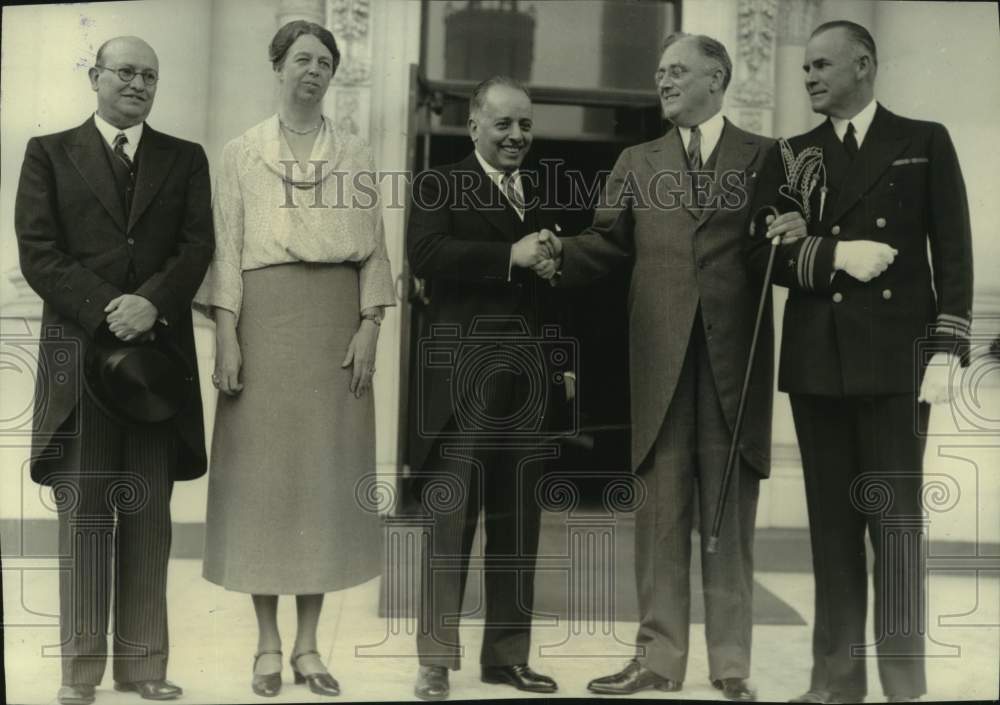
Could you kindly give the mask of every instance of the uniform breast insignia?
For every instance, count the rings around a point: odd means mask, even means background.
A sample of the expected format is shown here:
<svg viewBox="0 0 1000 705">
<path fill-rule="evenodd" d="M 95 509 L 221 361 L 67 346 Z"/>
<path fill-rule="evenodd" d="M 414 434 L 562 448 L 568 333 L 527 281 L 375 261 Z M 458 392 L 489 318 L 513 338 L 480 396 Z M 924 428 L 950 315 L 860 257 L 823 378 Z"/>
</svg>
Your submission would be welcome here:
<svg viewBox="0 0 1000 705">
<path fill-rule="evenodd" d="M 782 138 L 778 140 L 787 182 L 779 187 L 779 193 L 797 205 L 807 222 L 811 222 L 811 195 L 821 181 L 820 196 L 819 220 L 822 220 L 827 191 L 826 180 L 826 172 L 823 160 L 823 152 L 821 148 L 812 146 L 806 148 L 796 155 L 786 139 Z"/>
</svg>

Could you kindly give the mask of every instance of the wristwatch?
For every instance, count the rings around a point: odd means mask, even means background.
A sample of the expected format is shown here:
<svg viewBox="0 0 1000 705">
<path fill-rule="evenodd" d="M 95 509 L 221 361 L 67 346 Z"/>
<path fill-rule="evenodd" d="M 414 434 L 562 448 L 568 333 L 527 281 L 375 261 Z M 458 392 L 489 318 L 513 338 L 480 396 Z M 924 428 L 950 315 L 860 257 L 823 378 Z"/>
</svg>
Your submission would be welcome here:
<svg viewBox="0 0 1000 705">
<path fill-rule="evenodd" d="M 384 316 L 384 312 L 381 307 L 376 307 L 374 310 L 366 312 L 362 314 L 362 319 L 371 321 L 377 326 L 381 326 Z"/>
</svg>

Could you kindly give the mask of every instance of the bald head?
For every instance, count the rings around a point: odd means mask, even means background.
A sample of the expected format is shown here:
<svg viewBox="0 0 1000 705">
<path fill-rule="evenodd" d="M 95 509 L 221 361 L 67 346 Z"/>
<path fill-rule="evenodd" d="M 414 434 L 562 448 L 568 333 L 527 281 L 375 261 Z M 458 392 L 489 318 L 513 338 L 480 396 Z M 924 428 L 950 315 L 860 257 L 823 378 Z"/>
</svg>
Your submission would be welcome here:
<svg viewBox="0 0 1000 705">
<path fill-rule="evenodd" d="M 127 52 L 136 51 L 145 52 L 148 58 L 158 67 L 158 58 L 155 52 L 151 46 L 141 38 L 134 36 L 121 36 L 112 38 L 104 42 L 97 51 L 95 64 L 100 65 L 105 65 L 109 53 L 113 58 L 116 52 Z"/>
<path fill-rule="evenodd" d="M 158 58 L 150 45 L 140 38 L 132 36 L 110 38 L 98 50 L 94 67 L 88 72 L 92 88 L 98 96 L 98 114 L 110 123 L 122 129 L 143 122 L 151 110 L 156 91 L 159 74 Z"/>
</svg>

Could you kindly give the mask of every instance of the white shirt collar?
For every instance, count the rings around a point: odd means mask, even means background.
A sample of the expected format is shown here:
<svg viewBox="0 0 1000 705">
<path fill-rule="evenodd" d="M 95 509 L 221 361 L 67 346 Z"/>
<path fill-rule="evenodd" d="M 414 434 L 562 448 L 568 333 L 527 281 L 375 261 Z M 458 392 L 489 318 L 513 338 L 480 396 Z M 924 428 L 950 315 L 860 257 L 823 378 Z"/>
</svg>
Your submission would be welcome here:
<svg viewBox="0 0 1000 705">
<path fill-rule="evenodd" d="M 877 101 L 873 98 L 866 107 L 865 107 L 853 117 L 848 119 L 831 117 L 831 121 L 837 138 L 842 142 L 846 134 L 848 124 L 853 122 L 856 140 L 859 148 L 861 146 L 873 120 L 877 107 Z"/>
<path fill-rule="evenodd" d="M 477 147 L 475 153 L 476 157 L 485 174 L 486 173 L 502 192 L 504 191 L 503 185 L 503 181 L 508 173 L 497 169 L 488 163 L 479 152 Z M 515 170 L 509 174 L 513 181 L 515 188 L 521 190 L 519 170 Z"/>
<path fill-rule="evenodd" d="M 721 136 L 725 123 L 724 117 L 720 111 L 697 126 L 701 135 L 700 149 L 702 164 L 707 162 L 716 146 Z M 687 151 L 691 135 L 691 128 L 678 126 L 685 151 Z"/>
<path fill-rule="evenodd" d="M 108 122 L 95 112 L 94 117 L 94 121 L 97 128 L 109 146 L 113 148 L 115 138 L 119 132 L 124 132 L 128 140 L 124 148 L 125 153 L 129 156 L 130 159 L 134 159 L 143 131 L 144 121 L 123 130 L 113 125 Z"/>
</svg>

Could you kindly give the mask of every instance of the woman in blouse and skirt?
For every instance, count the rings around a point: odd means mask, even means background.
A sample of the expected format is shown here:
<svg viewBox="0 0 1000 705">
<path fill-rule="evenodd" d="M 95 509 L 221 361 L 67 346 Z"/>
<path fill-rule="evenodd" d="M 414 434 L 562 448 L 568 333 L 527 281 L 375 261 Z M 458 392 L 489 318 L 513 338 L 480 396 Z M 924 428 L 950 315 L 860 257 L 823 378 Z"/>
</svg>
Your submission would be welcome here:
<svg viewBox="0 0 1000 705">
<path fill-rule="evenodd" d="M 378 516 L 364 502 L 364 486 L 374 473 L 374 409 L 370 389 L 382 309 L 395 303 L 370 150 L 360 138 L 339 131 L 322 113 L 322 100 L 341 58 L 332 33 L 317 24 L 295 20 L 281 27 L 270 44 L 270 57 L 279 87 L 279 112 L 225 145 L 214 201 L 216 245 L 214 260 L 196 301 L 211 307 L 216 323 L 216 360 L 213 382 L 220 391 L 212 448 L 203 577 L 228 589 L 251 594 L 259 631 L 251 688 L 261 696 L 277 695 L 281 687 L 282 652 L 276 617 L 279 594 L 295 594 L 299 629 L 289 656 L 296 683 L 307 682 L 314 693 L 339 695 L 339 686 L 320 659 L 316 632 L 324 594 L 367 582 L 380 572 L 381 546 Z"/>
</svg>

